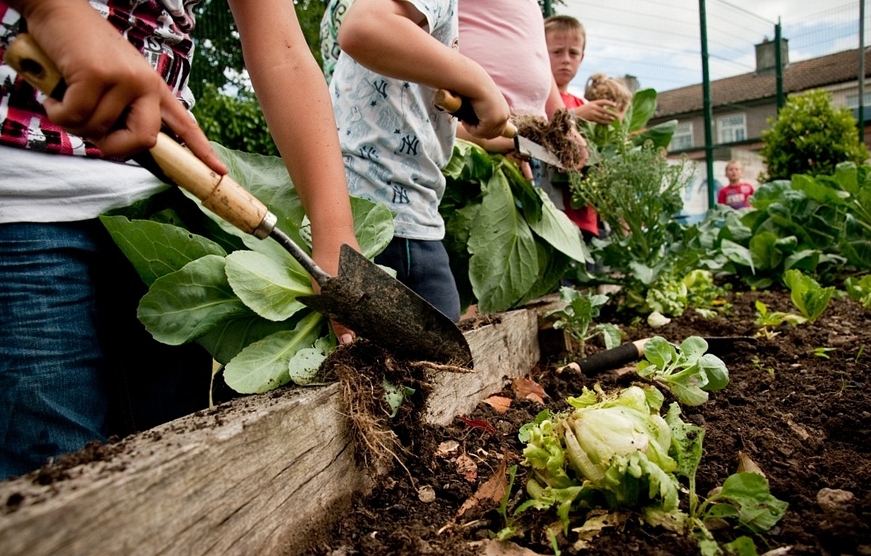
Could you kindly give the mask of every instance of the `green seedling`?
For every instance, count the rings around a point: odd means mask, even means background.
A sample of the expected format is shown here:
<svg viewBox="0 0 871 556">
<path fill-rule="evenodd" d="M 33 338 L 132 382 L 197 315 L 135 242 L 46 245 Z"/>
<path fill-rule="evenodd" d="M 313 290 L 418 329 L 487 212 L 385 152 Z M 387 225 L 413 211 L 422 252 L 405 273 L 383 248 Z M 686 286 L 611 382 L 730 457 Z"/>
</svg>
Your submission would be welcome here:
<svg viewBox="0 0 871 556">
<path fill-rule="evenodd" d="M 658 336 L 650 339 L 644 346 L 644 359 L 637 364 L 637 373 L 640 377 L 649 379 L 669 389 L 681 403 L 692 406 L 698 406 L 708 400 L 708 392 L 723 389 L 729 382 L 728 371 L 723 361 L 715 355 L 706 353 L 709 344 L 699 336 L 690 336 L 682 342 L 679 348 Z"/>
<path fill-rule="evenodd" d="M 814 322 L 826 309 L 835 291 L 834 286 L 822 288 L 816 280 L 796 269 L 789 269 L 784 274 L 784 281 L 791 291 L 791 300 L 808 322 Z"/>
<path fill-rule="evenodd" d="M 818 347 L 813 349 L 813 354 L 814 356 L 826 359 L 830 359 L 828 352 L 834 351 L 838 348 L 828 347 Z"/>
<path fill-rule="evenodd" d="M 600 308 L 608 302 L 608 296 L 599 294 L 583 293 L 572 287 L 562 287 L 560 291 L 560 300 L 566 303 L 565 308 L 547 312 L 546 317 L 555 317 L 554 328 L 559 329 L 565 329 L 578 343 L 582 352 L 585 343 L 597 335 L 602 334 L 607 349 L 619 346 L 621 339 L 621 333 L 615 325 L 606 323 L 592 325 L 594 319 L 600 316 Z"/>
<path fill-rule="evenodd" d="M 808 318 L 796 314 L 783 312 L 769 312 L 767 306 L 762 302 L 757 300 L 755 303 L 756 313 L 756 317 L 755 324 L 763 328 L 775 328 L 784 323 L 795 325 L 806 323 Z"/>
</svg>

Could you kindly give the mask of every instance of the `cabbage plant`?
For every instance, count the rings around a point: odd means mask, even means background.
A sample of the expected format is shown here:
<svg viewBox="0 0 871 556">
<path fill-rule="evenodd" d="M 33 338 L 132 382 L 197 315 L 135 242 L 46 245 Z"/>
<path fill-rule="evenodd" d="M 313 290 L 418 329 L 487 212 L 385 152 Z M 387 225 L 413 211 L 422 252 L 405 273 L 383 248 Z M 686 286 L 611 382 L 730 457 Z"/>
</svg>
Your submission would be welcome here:
<svg viewBox="0 0 871 556">
<path fill-rule="evenodd" d="M 564 414 L 542 414 L 536 421 L 521 428 L 520 438 L 526 445 L 523 451 L 525 462 L 532 470 L 527 483 L 527 491 L 531 498 L 521 509 L 528 507 L 545 508 L 556 506 L 558 514 L 567 528 L 569 512 L 574 508 L 603 504 L 610 508 L 635 508 L 653 506 L 667 512 L 677 508 L 679 486 L 675 473 L 678 463 L 668 454 L 672 443 L 669 425 L 658 413 L 664 398 L 657 390 L 633 386 L 607 396 L 598 386 L 595 391 L 585 388 L 581 396 L 566 400 L 576 409 Z"/>
<path fill-rule="evenodd" d="M 320 363 L 336 344 L 326 318 L 299 302 L 296 298 L 313 293 L 311 279 L 303 267 L 272 238 L 261 240 L 241 231 L 214 214 L 182 190 L 174 188 L 137 205 L 100 218 L 112 236 L 149 288 L 138 307 L 138 317 L 156 340 L 171 345 L 198 342 L 224 367 L 224 380 L 239 393 L 261 393 L 288 383 L 307 384 L 313 381 Z M 278 219 L 278 227 L 310 253 L 307 222 L 302 205 L 280 158 L 231 151 L 213 142 L 213 147 L 228 167 L 230 176 L 263 202 Z M 356 235 L 364 255 L 371 258 L 384 249 L 393 236 L 393 218 L 387 207 L 364 200 L 351 198 Z"/>
</svg>

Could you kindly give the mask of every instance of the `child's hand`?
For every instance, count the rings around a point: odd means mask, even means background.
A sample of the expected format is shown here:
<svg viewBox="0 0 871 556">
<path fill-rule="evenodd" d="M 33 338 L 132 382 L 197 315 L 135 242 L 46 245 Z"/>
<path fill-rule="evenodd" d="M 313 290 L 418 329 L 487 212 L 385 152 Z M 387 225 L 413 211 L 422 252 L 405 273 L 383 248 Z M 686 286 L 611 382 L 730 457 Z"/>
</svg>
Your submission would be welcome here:
<svg viewBox="0 0 871 556">
<path fill-rule="evenodd" d="M 469 97 L 474 113 L 478 118 L 478 123 L 474 126 L 463 121 L 463 126 L 471 136 L 483 139 L 490 139 L 501 137 L 510 116 L 509 108 L 506 100 L 494 85 L 483 97 L 475 98 Z"/>
<path fill-rule="evenodd" d="M 616 103 L 612 101 L 604 99 L 599 99 L 590 101 L 583 105 L 572 110 L 577 117 L 586 121 L 605 125 L 609 125 L 617 118 L 621 116 Z"/>
<path fill-rule="evenodd" d="M 108 156 L 126 157 L 155 145 L 162 123 L 166 123 L 187 145 L 190 149 L 212 169 L 222 174 L 226 174 L 226 168 L 211 148 L 206 137 L 160 76 L 128 41 L 94 10 L 77 2 L 45 1 L 32 8 L 32 4 L 18 3 L 24 7 L 30 33 L 57 67 L 67 84 L 63 100 L 46 99 L 44 104 L 48 117 L 67 131 L 92 141 Z"/>
</svg>

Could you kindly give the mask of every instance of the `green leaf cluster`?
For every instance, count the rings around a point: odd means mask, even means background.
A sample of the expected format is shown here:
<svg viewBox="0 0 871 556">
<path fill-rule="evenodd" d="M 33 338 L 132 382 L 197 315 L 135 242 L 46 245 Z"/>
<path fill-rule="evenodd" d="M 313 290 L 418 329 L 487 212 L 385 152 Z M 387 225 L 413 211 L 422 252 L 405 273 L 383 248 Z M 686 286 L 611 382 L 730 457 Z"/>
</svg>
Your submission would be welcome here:
<svg viewBox="0 0 871 556">
<path fill-rule="evenodd" d="M 835 292 L 835 287 L 821 287 L 819 283 L 811 277 L 805 275 L 797 269 L 792 269 L 785 272 L 784 280 L 791 293 L 791 300 L 805 318 L 810 322 L 814 322 L 825 310 Z"/>
<path fill-rule="evenodd" d="M 565 329 L 579 344 L 582 351 L 585 342 L 599 334 L 603 336 L 606 348 L 610 349 L 619 345 L 622 336 L 619 330 L 615 325 L 608 323 L 599 323 L 590 328 L 594 320 L 599 317 L 601 309 L 608 301 L 608 295 L 594 294 L 589 291 L 582 292 L 575 288 L 563 286 L 560 290 L 560 301 L 566 304 L 564 308 L 547 312 L 546 317 L 555 317 L 554 328 L 559 329 Z"/>
<path fill-rule="evenodd" d="M 555 290 L 568 268 L 574 263 L 583 263 L 591 259 L 577 226 L 558 209 L 541 189 L 535 187 L 523 177 L 514 163 L 499 155 L 490 155 L 473 143 L 457 140 L 451 160 L 444 171 L 447 181 L 446 191 L 439 208 L 446 224 L 445 244 L 451 257 L 451 266 L 465 307 L 477 301 L 479 311 L 486 313 L 503 311 Z"/>
<path fill-rule="evenodd" d="M 836 109 L 831 106 L 831 93 L 818 89 L 791 96 L 775 118 L 769 119 L 769 128 L 762 133 L 763 148 L 760 153 L 766 161 L 768 176 L 762 176 L 763 181 L 786 179 L 798 174 L 805 174 L 813 176 L 832 174 L 839 163 L 850 162 L 860 165 L 867 161 L 869 153 L 860 137 L 855 119 L 847 108 Z"/>
<path fill-rule="evenodd" d="M 752 287 L 764 288 L 782 282 L 785 271 L 796 269 L 813 276 L 825 285 L 838 282 L 848 275 L 864 274 L 871 270 L 871 167 L 844 163 L 837 166 L 833 174 L 816 176 L 794 175 L 791 181 L 775 181 L 764 184 L 757 190 L 752 201 L 753 208 L 741 215 L 712 211 L 707 218 L 720 224 L 703 247 L 713 251 L 719 250 L 719 269 L 738 276 Z"/>
<path fill-rule="evenodd" d="M 637 364 L 637 372 L 640 377 L 652 380 L 664 386 L 682 403 L 689 406 L 699 406 L 708 400 L 708 392 L 721 390 L 728 385 L 729 377 L 725 363 L 717 356 L 707 353 L 708 344 L 703 338 L 696 336 L 687 337 L 678 347 L 657 335 L 644 344 L 644 359 Z"/>
<path fill-rule="evenodd" d="M 297 301 L 298 296 L 313 294 L 311 279 L 301 265 L 271 238 L 259 240 L 224 221 L 193 198 L 181 195 L 174 187 L 168 193 L 101 218 L 102 222 L 150 289 L 139 303 L 138 318 L 158 341 L 172 345 L 199 342 L 223 365 L 226 384 L 241 393 L 260 393 L 293 381 L 298 384 L 310 383 L 327 352 L 335 345 L 325 318 Z M 277 217 L 278 226 L 300 246 L 306 249 L 307 224 L 302 205 L 280 158 L 241 153 L 212 144 L 230 170 L 229 175 L 269 207 Z M 392 214 L 383 206 L 352 197 L 356 236 L 365 255 L 372 257 L 386 246 L 393 234 Z"/>
<path fill-rule="evenodd" d="M 861 303 L 865 309 L 871 310 L 871 273 L 860 278 L 850 277 L 846 279 L 844 283 L 845 289 L 851 298 Z"/>
</svg>

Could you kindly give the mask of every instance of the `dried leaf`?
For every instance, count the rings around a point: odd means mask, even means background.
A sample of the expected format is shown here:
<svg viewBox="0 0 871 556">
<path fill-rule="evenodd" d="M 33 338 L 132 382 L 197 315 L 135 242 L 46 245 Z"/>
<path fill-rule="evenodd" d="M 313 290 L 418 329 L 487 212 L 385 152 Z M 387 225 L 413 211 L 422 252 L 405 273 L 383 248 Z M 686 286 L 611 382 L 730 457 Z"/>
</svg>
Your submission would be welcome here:
<svg viewBox="0 0 871 556">
<path fill-rule="evenodd" d="M 510 407 L 512 399 L 507 398 L 502 396 L 498 396 L 494 395 L 487 398 L 484 402 L 490 405 L 497 413 L 503 414 L 507 412 Z"/>
<path fill-rule="evenodd" d="M 465 425 L 471 428 L 478 428 L 495 435 L 496 431 L 495 429 L 491 424 L 485 420 L 479 419 L 472 419 L 464 417 L 458 417 L 463 421 Z"/>
<path fill-rule="evenodd" d="M 508 487 L 507 474 L 507 459 L 503 458 L 500 466 L 487 481 L 480 486 L 473 496 L 466 500 L 456 514 L 455 520 L 469 510 L 481 506 L 483 511 L 487 511 L 496 507 L 500 504 Z"/>
<path fill-rule="evenodd" d="M 459 444 L 457 441 L 451 440 L 449 441 L 441 442 L 438 447 L 436 453 L 435 451 L 435 456 L 443 458 L 451 457 L 458 452 Z"/>
<path fill-rule="evenodd" d="M 458 473 L 463 476 L 466 481 L 471 482 L 476 482 L 478 475 L 478 466 L 471 457 L 464 453 L 456 459 Z"/>
<path fill-rule="evenodd" d="M 539 403 L 543 404 L 547 395 L 542 386 L 531 379 L 526 377 L 517 377 L 512 382 L 512 388 L 518 398 L 530 399 Z"/>
<path fill-rule="evenodd" d="M 520 546 L 510 541 L 501 541 L 494 539 L 480 541 L 476 541 L 469 543 L 469 547 L 483 549 L 478 552 L 484 556 L 543 556 L 542 554 Z"/>
<path fill-rule="evenodd" d="M 738 451 L 738 460 L 737 472 L 749 472 L 756 473 L 764 477 L 766 476 L 762 471 L 760 467 L 748 456 L 742 451 Z"/>
</svg>

